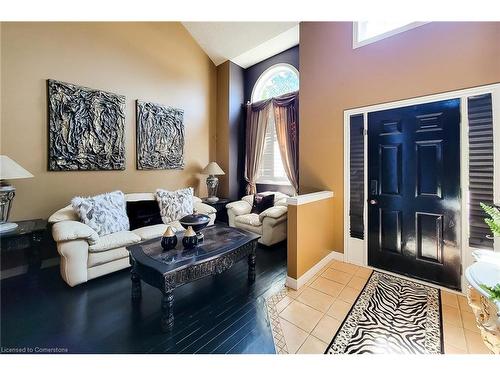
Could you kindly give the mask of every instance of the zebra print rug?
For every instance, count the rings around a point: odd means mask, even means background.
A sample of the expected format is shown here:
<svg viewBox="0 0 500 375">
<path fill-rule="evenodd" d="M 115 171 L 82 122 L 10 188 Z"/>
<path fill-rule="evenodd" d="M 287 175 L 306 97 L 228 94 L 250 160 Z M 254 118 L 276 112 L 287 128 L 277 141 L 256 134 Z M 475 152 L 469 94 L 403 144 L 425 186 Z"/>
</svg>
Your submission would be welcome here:
<svg viewBox="0 0 500 375">
<path fill-rule="evenodd" d="M 441 316 L 441 304 L 439 290 L 431 287 L 380 272 L 373 272 L 369 280 L 347 316 L 324 354 L 361 354 L 365 353 L 416 354 L 438 354 L 443 352 L 443 340 Z"/>
</svg>

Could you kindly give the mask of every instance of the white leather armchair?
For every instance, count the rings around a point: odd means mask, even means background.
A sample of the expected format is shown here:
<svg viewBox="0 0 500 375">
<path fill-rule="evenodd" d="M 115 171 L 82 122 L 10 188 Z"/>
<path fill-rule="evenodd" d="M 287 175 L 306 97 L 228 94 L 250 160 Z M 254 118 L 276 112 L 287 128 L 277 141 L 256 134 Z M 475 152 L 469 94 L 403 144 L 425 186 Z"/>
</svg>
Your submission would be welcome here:
<svg viewBox="0 0 500 375">
<path fill-rule="evenodd" d="M 230 226 L 247 230 L 260 235 L 259 243 L 270 246 L 286 239 L 287 233 L 287 208 L 286 199 L 288 196 L 279 192 L 263 192 L 262 195 L 275 194 L 275 202 L 273 207 L 271 207 L 259 214 L 251 213 L 253 202 L 253 195 L 244 196 L 242 200 L 230 203 L 226 205 L 228 216 L 228 221 Z"/>
</svg>

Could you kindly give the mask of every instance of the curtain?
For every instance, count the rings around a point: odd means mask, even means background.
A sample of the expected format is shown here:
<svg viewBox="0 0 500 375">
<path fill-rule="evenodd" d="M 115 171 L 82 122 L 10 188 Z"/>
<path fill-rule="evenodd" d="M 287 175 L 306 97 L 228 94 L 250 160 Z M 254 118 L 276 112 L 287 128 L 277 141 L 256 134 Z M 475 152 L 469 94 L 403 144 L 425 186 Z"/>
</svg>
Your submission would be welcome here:
<svg viewBox="0 0 500 375">
<path fill-rule="evenodd" d="M 247 181 L 246 194 L 256 194 L 256 180 L 260 165 L 265 143 L 265 137 L 272 106 L 271 100 L 259 101 L 261 102 L 247 104 L 246 146 L 245 169 L 245 180 Z"/>
<path fill-rule="evenodd" d="M 299 184 L 298 179 L 298 117 L 299 95 L 298 91 L 253 103 L 247 104 L 246 148 L 245 169 L 245 180 L 247 181 L 246 194 L 256 194 L 256 180 L 261 161 L 265 143 L 265 138 L 268 122 L 274 120 L 275 124 L 280 153 L 286 174 L 296 193 L 298 193 Z M 271 109 L 274 114 L 271 116 Z"/>
<path fill-rule="evenodd" d="M 283 95 L 273 99 L 274 118 L 278 143 L 281 157 L 286 174 L 296 193 L 298 193 L 299 185 L 298 177 L 299 173 L 298 168 L 298 117 L 299 95 L 297 91 L 292 93 Z"/>
</svg>

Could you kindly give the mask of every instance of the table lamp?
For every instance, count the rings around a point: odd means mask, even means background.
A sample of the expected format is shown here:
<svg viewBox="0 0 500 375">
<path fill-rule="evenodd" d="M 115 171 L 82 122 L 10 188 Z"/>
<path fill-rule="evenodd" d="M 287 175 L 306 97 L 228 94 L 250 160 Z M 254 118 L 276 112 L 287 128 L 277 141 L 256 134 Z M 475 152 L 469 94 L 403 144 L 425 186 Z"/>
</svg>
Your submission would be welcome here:
<svg viewBox="0 0 500 375">
<path fill-rule="evenodd" d="M 7 156 L 3 155 L 0 155 L 0 233 L 12 231 L 16 229 L 18 225 L 15 223 L 9 223 L 8 220 L 13 199 L 15 195 L 15 188 L 4 180 L 31 178 L 33 177 L 33 175 Z"/>
<path fill-rule="evenodd" d="M 216 162 L 210 162 L 200 173 L 209 175 L 206 180 L 207 187 L 208 193 L 207 201 L 213 203 L 217 202 L 220 199 L 216 196 L 219 182 L 217 175 L 224 175 L 225 173 Z"/>
</svg>

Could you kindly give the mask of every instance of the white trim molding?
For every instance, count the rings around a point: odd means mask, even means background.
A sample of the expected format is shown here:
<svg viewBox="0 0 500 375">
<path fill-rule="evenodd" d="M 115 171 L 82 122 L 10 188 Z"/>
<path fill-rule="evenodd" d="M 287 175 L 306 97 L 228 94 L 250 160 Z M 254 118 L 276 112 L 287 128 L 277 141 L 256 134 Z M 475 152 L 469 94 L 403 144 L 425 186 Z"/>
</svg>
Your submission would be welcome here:
<svg viewBox="0 0 500 375">
<path fill-rule="evenodd" d="M 301 205 L 327 199 L 334 197 L 334 193 L 331 191 L 320 191 L 318 192 L 317 192 L 306 194 L 299 195 L 292 197 L 287 198 L 287 204 L 290 205 Z"/>
<path fill-rule="evenodd" d="M 296 290 L 300 289 L 302 287 L 313 277 L 324 267 L 332 260 L 344 261 L 344 254 L 336 251 L 332 251 L 322 259 L 301 276 L 297 279 L 292 278 L 287 276 L 285 285 L 290 288 Z"/>
<path fill-rule="evenodd" d="M 468 163 L 468 132 L 469 134 L 467 107 L 467 97 L 491 93 L 492 97 L 494 140 L 494 199 L 496 204 L 500 204 L 500 89 L 500 83 L 487 85 L 423 96 L 385 103 L 350 109 L 344 111 L 344 236 L 344 256 L 347 262 L 364 266 L 368 266 L 368 223 L 366 198 L 364 204 L 364 240 L 350 238 L 349 199 L 350 185 L 349 124 L 350 116 L 364 114 L 364 133 L 367 134 L 368 127 L 367 116 L 371 112 L 456 98 L 461 99 L 460 147 L 461 157 L 461 207 L 461 229 L 460 233 L 461 253 L 461 265 L 463 271 L 473 262 L 472 251 L 468 244 L 469 236 L 468 229 L 469 211 L 468 198 L 469 194 Z M 365 167 L 364 180 L 364 197 L 368 197 L 368 185 L 367 180 L 368 164 L 367 145 L 368 147 L 367 137 L 365 141 L 364 163 Z M 500 251 L 500 238 L 496 237 L 494 247 L 495 251 Z M 463 272 L 461 278 L 462 291 L 466 290 L 466 281 Z"/>
<path fill-rule="evenodd" d="M 500 88 L 498 88 L 497 91 L 492 93 L 493 124 L 493 135 L 494 149 L 493 147 L 494 165 L 493 196 L 494 204 L 500 206 Z M 494 237 L 494 251 L 500 252 L 500 237 Z"/>
</svg>

